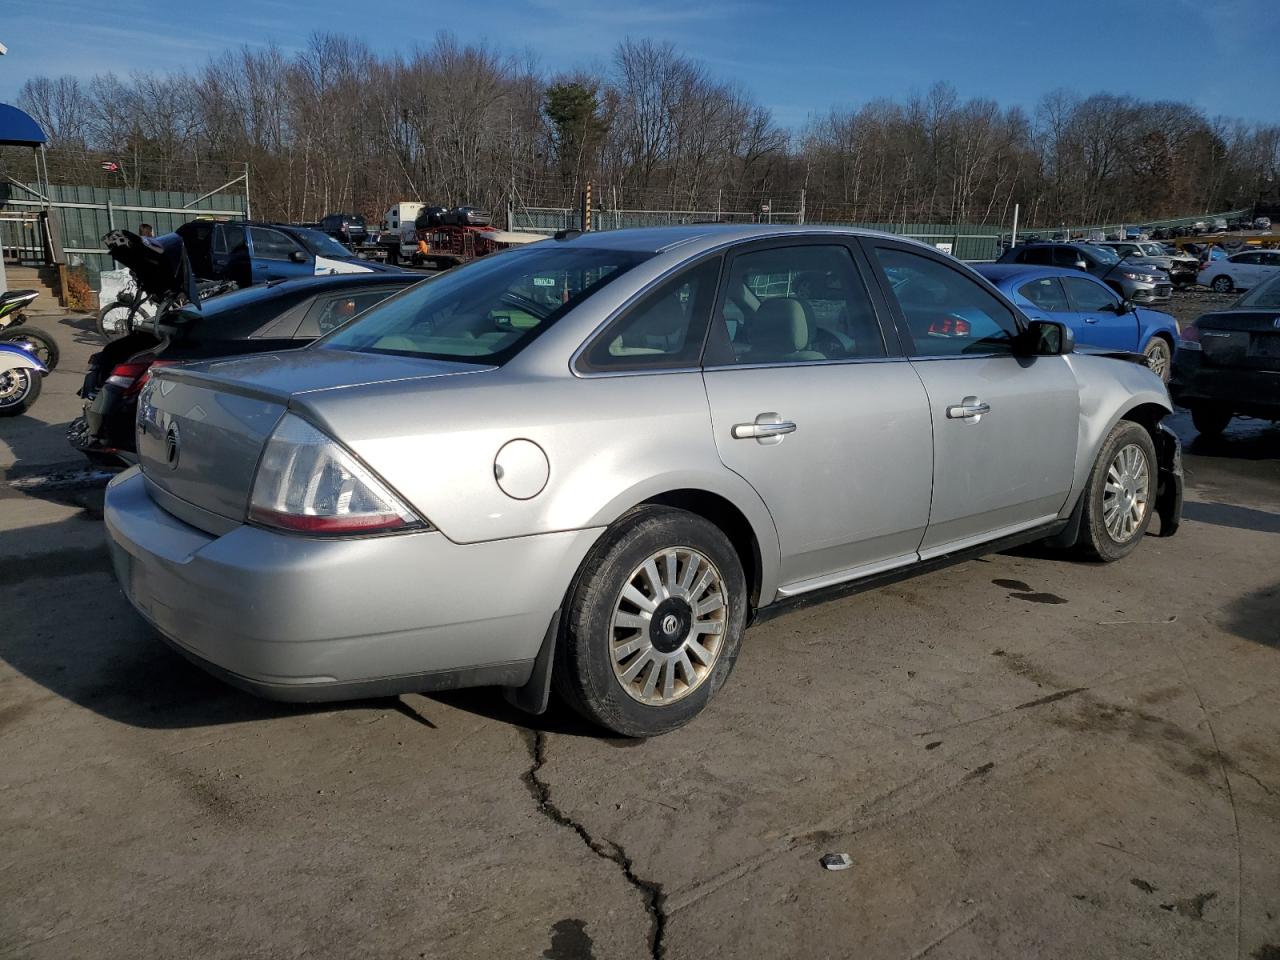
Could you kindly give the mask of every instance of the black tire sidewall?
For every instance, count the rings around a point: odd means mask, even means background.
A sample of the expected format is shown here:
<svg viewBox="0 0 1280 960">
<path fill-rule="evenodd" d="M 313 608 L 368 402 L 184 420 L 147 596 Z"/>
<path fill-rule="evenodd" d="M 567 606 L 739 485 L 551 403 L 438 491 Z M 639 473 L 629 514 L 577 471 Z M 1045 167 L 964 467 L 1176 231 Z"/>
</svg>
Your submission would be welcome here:
<svg viewBox="0 0 1280 960">
<path fill-rule="evenodd" d="M 1164 370 L 1157 374 L 1167 384 L 1171 375 L 1172 356 L 1173 350 L 1161 336 L 1153 336 L 1144 350 L 1144 354 L 1149 360 L 1156 350 L 1162 350 L 1164 357 Z"/>
<path fill-rule="evenodd" d="M 58 364 L 60 357 L 59 348 L 51 335 L 35 328 L 25 326 L 9 328 L 0 333 L 0 341 L 9 342 L 24 340 L 37 342 L 48 353 L 49 359 L 44 361 L 47 371 L 52 371 Z"/>
<path fill-rule="evenodd" d="M 585 560 L 570 603 L 555 674 L 556 688 L 586 718 L 623 736 L 644 737 L 659 735 L 683 725 L 699 713 L 729 677 L 737 658 L 747 617 L 748 600 L 746 582 L 740 560 L 730 541 L 716 526 L 700 516 L 678 509 L 647 507 L 632 512 L 616 524 Z M 609 659 L 609 626 L 617 596 L 629 576 L 648 556 L 670 547 L 689 547 L 705 554 L 720 571 L 729 610 L 721 652 L 710 675 L 693 692 L 666 706 L 648 706 L 632 698 L 618 682 Z"/>
<path fill-rule="evenodd" d="M 1088 498 L 1082 524 L 1083 544 L 1092 555 L 1105 562 L 1118 560 L 1132 552 L 1144 537 L 1154 512 L 1158 481 L 1158 463 L 1154 443 L 1146 429 L 1140 424 L 1130 421 L 1121 421 L 1112 430 L 1103 444 L 1090 476 L 1085 494 Z M 1147 459 L 1149 482 L 1148 502 L 1143 520 L 1133 537 L 1121 544 L 1114 540 L 1106 528 L 1103 505 L 1107 471 L 1118 450 L 1131 443 L 1140 446 Z"/>
<path fill-rule="evenodd" d="M 1223 293 L 1227 293 L 1231 292 L 1234 286 L 1230 278 L 1224 275 L 1220 275 L 1214 279 L 1211 285 L 1211 289 L 1216 292 Z M 1225 281 L 1225 284 L 1220 284 L 1220 281 Z"/>
<path fill-rule="evenodd" d="M 1217 407 L 1200 405 L 1193 408 L 1191 412 L 1193 424 L 1200 435 L 1212 439 L 1221 436 L 1229 424 L 1233 415 L 1226 409 Z"/>
</svg>

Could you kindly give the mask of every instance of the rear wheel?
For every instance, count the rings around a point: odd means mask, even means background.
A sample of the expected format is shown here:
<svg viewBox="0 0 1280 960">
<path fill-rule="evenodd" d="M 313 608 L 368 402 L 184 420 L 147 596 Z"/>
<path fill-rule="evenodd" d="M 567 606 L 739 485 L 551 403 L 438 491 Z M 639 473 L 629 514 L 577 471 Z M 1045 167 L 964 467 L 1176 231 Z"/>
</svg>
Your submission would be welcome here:
<svg viewBox="0 0 1280 960">
<path fill-rule="evenodd" d="M 701 711 L 731 673 L 740 645 L 747 614 L 746 580 L 737 552 L 721 530 L 700 516 L 679 510 L 646 506 L 623 518 L 588 556 L 571 599 L 566 630 L 558 646 L 554 682 L 559 695 L 587 719 L 624 736 L 645 737 L 662 734 L 683 725 Z"/>
<path fill-rule="evenodd" d="M 1120 421 L 1104 442 L 1083 494 L 1086 498 L 1078 546 L 1085 554 L 1105 562 L 1118 560 L 1130 553 L 1142 538 L 1149 524 L 1156 493 L 1157 467 L 1155 447 L 1150 435 L 1141 425 L 1130 421 Z"/>
<path fill-rule="evenodd" d="M 1193 424 L 1200 435 L 1210 439 L 1219 437 L 1226 429 L 1233 415 L 1229 409 L 1210 405 L 1198 405 L 1192 408 L 1191 413 Z"/>
<path fill-rule="evenodd" d="M 1211 287 L 1212 290 L 1219 293 L 1229 293 L 1233 290 L 1234 286 L 1230 277 L 1226 275 L 1219 275 L 1212 280 Z"/>
<path fill-rule="evenodd" d="M 42 378 L 35 370 L 23 368 L 0 370 L 0 417 L 16 416 L 25 412 L 35 401 L 41 392 Z"/>
<path fill-rule="evenodd" d="M 11 327 L 0 331 L 0 339 L 28 349 L 51 372 L 56 366 L 60 357 L 60 351 L 52 335 L 31 327 L 23 326 L 21 327 Z"/>
<path fill-rule="evenodd" d="M 1168 383 L 1170 378 L 1172 351 L 1168 341 L 1159 336 L 1154 336 L 1149 342 L 1144 351 L 1149 368 L 1160 377 L 1163 382 Z"/>
</svg>

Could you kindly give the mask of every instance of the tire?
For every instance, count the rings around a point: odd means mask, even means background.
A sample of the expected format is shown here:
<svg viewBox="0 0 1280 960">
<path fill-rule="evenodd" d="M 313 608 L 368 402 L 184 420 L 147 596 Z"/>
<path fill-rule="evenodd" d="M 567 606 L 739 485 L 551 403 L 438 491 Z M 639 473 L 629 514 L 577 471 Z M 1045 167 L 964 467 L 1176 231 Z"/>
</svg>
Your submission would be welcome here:
<svg viewBox="0 0 1280 960">
<path fill-rule="evenodd" d="M 737 659 L 748 609 L 746 578 L 734 547 L 718 527 L 696 514 L 671 508 L 641 507 L 619 520 L 585 558 L 569 598 L 566 623 L 558 643 L 553 683 L 558 695 L 587 720 L 626 737 L 651 737 L 671 731 L 696 717 L 727 679 Z M 646 567 L 666 586 L 673 586 L 664 600 Z M 666 557 L 677 557 L 673 572 Z M 623 593 L 640 598 L 636 603 Z"/>
<path fill-rule="evenodd" d="M 1168 342 L 1162 337 L 1157 335 L 1152 337 L 1144 350 L 1149 368 L 1159 376 L 1164 383 L 1168 384 L 1171 374 L 1172 348 Z"/>
<path fill-rule="evenodd" d="M 1200 435 L 1208 439 L 1215 439 L 1221 436 L 1232 419 L 1232 414 L 1229 409 L 1211 405 L 1196 405 L 1191 410 L 1193 424 Z"/>
<path fill-rule="evenodd" d="M 0 340 L 17 344 L 24 344 L 30 346 L 34 355 L 51 371 L 56 367 L 60 357 L 60 352 L 56 342 L 50 333 L 26 326 L 12 327 L 0 330 Z"/>
<path fill-rule="evenodd" d="M 128 314 L 129 305 L 118 301 L 114 301 L 100 309 L 97 315 L 96 325 L 98 334 L 106 343 L 128 334 L 132 331 L 124 326 L 124 320 Z M 150 319 L 151 314 L 144 306 L 140 306 L 134 314 L 134 321 Z"/>
<path fill-rule="evenodd" d="M 1121 421 L 1113 429 L 1103 444 L 1083 494 L 1086 498 L 1077 547 L 1083 555 L 1105 562 L 1114 562 L 1129 554 L 1141 540 L 1149 525 L 1157 494 L 1158 468 L 1155 447 L 1150 435 L 1141 425 L 1131 421 Z M 1129 493 L 1138 494 L 1138 501 L 1131 508 L 1125 508 Z M 1110 481 L 1118 481 L 1119 491 L 1109 490 Z"/>
<path fill-rule="evenodd" d="M 0 371 L 0 417 L 19 416 L 33 405 L 41 392 L 43 378 L 34 370 L 24 368 Z"/>
<path fill-rule="evenodd" d="M 1233 282 L 1229 276 L 1223 274 L 1215 277 L 1210 284 L 1212 291 L 1219 293 L 1230 293 L 1234 288 Z"/>
</svg>

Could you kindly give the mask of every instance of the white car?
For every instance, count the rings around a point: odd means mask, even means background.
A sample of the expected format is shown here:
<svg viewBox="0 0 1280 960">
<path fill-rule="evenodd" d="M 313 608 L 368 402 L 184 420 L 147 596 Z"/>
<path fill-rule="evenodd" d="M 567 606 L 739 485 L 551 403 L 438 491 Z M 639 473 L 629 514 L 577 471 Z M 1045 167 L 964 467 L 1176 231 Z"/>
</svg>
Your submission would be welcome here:
<svg viewBox="0 0 1280 960">
<path fill-rule="evenodd" d="M 1248 250 L 1231 255 L 1225 259 L 1210 261 L 1203 266 L 1199 273 L 1199 283 L 1221 293 L 1251 288 L 1275 275 L 1280 268 L 1280 250 Z"/>
</svg>

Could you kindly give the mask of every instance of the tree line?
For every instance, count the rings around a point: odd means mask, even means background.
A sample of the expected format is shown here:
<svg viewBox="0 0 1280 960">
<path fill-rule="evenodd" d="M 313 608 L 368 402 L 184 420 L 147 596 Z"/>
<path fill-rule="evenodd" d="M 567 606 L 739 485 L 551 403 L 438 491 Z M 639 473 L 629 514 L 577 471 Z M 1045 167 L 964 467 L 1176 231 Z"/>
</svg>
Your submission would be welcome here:
<svg viewBox="0 0 1280 960">
<path fill-rule="evenodd" d="M 962 95 L 945 83 L 924 93 L 816 113 L 800 129 L 788 130 L 743 86 L 716 78 L 700 62 L 668 43 L 629 39 L 618 44 L 605 66 L 557 74 L 483 43 L 466 44 L 447 34 L 408 54 L 380 55 L 357 39 L 318 33 L 295 55 L 271 47 L 230 50 L 187 72 L 31 78 L 21 89 L 18 103 L 46 129 L 54 181 L 149 189 L 210 190 L 249 164 L 255 217 L 311 221 L 331 211 L 356 211 L 375 221 L 392 202 L 411 199 L 446 206 L 572 206 L 589 179 L 597 205 L 625 209 L 755 211 L 769 198 L 778 211 L 803 201 L 809 221 L 1007 224 L 1015 202 L 1028 226 L 1133 221 L 1247 207 L 1276 197 L 1280 126 L 1208 117 L 1189 103 L 1054 91 L 1030 111 Z"/>
</svg>

